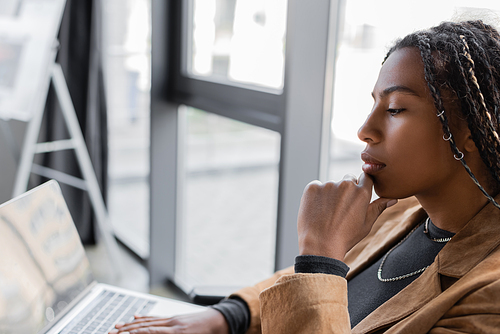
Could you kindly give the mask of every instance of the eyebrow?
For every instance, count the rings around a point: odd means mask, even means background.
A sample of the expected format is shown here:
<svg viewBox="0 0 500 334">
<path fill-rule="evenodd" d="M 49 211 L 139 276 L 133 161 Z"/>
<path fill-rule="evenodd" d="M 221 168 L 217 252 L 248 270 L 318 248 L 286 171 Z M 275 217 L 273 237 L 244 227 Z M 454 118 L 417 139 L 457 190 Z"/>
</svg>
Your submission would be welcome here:
<svg viewBox="0 0 500 334">
<path fill-rule="evenodd" d="M 417 96 L 420 96 L 417 92 L 410 88 L 406 86 L 402 85 L 394 85 L 396 86 L 391 86 L 383 90 L 379 95 L 380 98 L 383 98 L 389 95 L 394 92 L 400 92 L 406 94 Z M 372 97 L 375 98 L 375 96 L 373 92 L 371 93 Z"/>
</svg>

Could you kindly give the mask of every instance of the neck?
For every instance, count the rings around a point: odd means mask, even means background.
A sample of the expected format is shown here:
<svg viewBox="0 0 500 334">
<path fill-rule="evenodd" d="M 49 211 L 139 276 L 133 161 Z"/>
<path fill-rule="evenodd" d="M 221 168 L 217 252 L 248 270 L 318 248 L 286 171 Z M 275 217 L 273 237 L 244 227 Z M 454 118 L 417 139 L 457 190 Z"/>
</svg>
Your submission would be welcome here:
<svg viewBox="0 0 500 334">
<path fill-rule="evenodd" d="M 455 233 L 459 232 L 480 210 L 490 202 L 474 184 L 474 188 L 465 186 L 461 184 L 454 189 L 450 189 L 446 194 L 441 193 L 433 194 L 422 194 L 416 195 L 418 200 L 431 219 L 434 225 L 444 230 Z"/>
</svg>

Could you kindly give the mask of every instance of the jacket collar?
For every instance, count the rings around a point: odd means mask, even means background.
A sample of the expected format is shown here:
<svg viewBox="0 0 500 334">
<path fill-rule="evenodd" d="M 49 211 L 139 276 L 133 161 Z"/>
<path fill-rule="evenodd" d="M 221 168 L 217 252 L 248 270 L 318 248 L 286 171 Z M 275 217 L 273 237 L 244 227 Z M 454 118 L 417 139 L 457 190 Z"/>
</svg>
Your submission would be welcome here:
<svg viewBox="0 0 500 334">
<path fill-rule="evenodd" d="M 348 253 L 345 259 L 350 268 L 349 272 L 346 278 L 349 279 L 356 275 L 370 265 L 388 251 L 393 246 L 412 230 L 417 224 L 423 221 L 427 215 L 415 198 L 403 200 L 399 203 L 387 213 L 389 217 L 383 216 L 379 218 L 386 222 L 370 237 L 368 245 L 359 245 L 365 247 L 360 251 L 353 249 L 351 254 Z"/>
<path fill-rule="evenodd" d="M 489 203 L 460 230 L 448 243 L 437 256 L 437 260 L 440 274 L 447 276 L 458 278 L 462 277 L 487 256 L 494 249 L 500 244 L 500 210 L 490 203 Z M 500 196 L 496 196 L 496 201 L 500 201 Z"/>
<path fill-rule="evenodd" d="M 440 276 L 439 274 L 456 278 L 461 278 L 489 254 L 495 248 L 500 244 L 500 210 L 489 203 L 456 234 L 439 253 L 434 262 L 422 275 L 392 298 L 378 308 L 362 321 L 353 329 L 353 333 L 365 333 L 391 325 L 408 316 L 422 307 L 428 302 L 441 293 Z M 401 239 L 409 229 L 422 221 L 422 213 L 425 217 L 424 209 L 418 209 L 405 220 L 400 222 L 401 226 L 395 227 L 394 235 Z M 387 248 L 386 244 L 378 249 Z M 382 252 L 375 252 L 379 257 Z M 497 195 L 496 201 L 500 199 Z"/>
</svg>

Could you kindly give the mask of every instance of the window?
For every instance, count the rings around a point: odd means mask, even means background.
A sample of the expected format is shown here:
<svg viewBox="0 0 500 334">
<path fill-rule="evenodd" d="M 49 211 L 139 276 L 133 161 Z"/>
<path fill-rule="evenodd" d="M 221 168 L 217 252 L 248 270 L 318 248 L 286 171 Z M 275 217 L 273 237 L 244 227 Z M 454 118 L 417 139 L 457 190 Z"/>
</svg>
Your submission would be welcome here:
<svg viewBox="0 0 500 334">
<path fill-rule="evenodd" d="M 149 170 L 150 104 L 150 11 L 151 5 L 149 0 L 108 1 L 103 1 L 103 43 L 105 47 L 104 57 L 108 115 L 109 167 L 108 171 L 109 189 L 107 201 L 110 220 L 118 238 L 143 259 L 147 259 L 149 255 L 149 186 L 148 182 Z"/>
<path fill-rule="evenodd" d="M 284 58 L 284 48 L 286 24 L 286 0 L 194 0 L 189 2 L 191 6 L 192 23 L 188 37 L 187 60 L 186 70 L 189 75 L 200 76 L 207 80 L 217 80 L 243 83 L 279 89 L 283 88 Z"/>
<path fill-rule="evenodd" d="M 291 265 L 297 253 L 296 216 L 303 188 L 310 180 L 319 178 L 321 161 L 324 139 L 329 136 L 329 127 L 322 128 L 331 111 L 325 112 L 325 77 L 330 75 L 333 63 L 327 55 L 333 50 L 329 41 L 336 38 L 336 23 L 329 24 L 330 14 L 338 15 L 339 1 L 321 0 L 312 2 L 271 0 L 187 0 L 175 2 L 153 1 L 151 152 L 151 250 L 149 265 L 152 283 L 172 280 L 186 292 L 199 285 L 248 285 L 262 279 L 276 269 Z M 291 45 L 284 40 L 294 40 Z"/>
<path fill-rule="evenodd" d="M 177 222 L 178 229 L 177 242 L 176 272 L 179 279 L 191 286 L 208 285 L 222 285 L 231 286 L 252 284 L 269 276 L 274 271 L 274 258 L 279 167 L 280 137 L 276 132 L 261 128 L 195 109 L 181 106 L 180 116 L 185 139 L 181 145 L 184 165 L 180 172 L 183 181 L 180 185 L 182 207 Z"/>
</svg>

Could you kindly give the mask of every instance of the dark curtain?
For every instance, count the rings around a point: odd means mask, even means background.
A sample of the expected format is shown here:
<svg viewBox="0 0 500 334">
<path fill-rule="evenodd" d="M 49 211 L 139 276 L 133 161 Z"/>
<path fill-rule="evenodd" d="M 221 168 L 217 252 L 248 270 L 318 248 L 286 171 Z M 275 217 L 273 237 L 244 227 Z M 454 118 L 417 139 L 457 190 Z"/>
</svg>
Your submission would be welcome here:
<svg viewBox="0 0 500 334">
<path fill-rule="evenodd" d="M 106 109 L 101 47 L 101 5 L 100 0 L 68 0 L 64 13 L 59 34 L 59 49 L 57 61 L 62 67 L 87 147 L 104 199 L 106 199 L 107 183 L 107 126 Z M 87 192 L 61 183 L 63 193 L 81 238 L 85 244 L 95 244 L 95 218 L 90 200 Z M 44 118 L 39 141 L 48 141 L 65 139 L 69 137 L 56 95 L 51 87 L 48 96 Z M 81 177 L 81 173 L 77 159 L 73 150 L 68 150 L 46 154 L 40 158 L 43 165 L 77 177 Z"/>
</svg>

